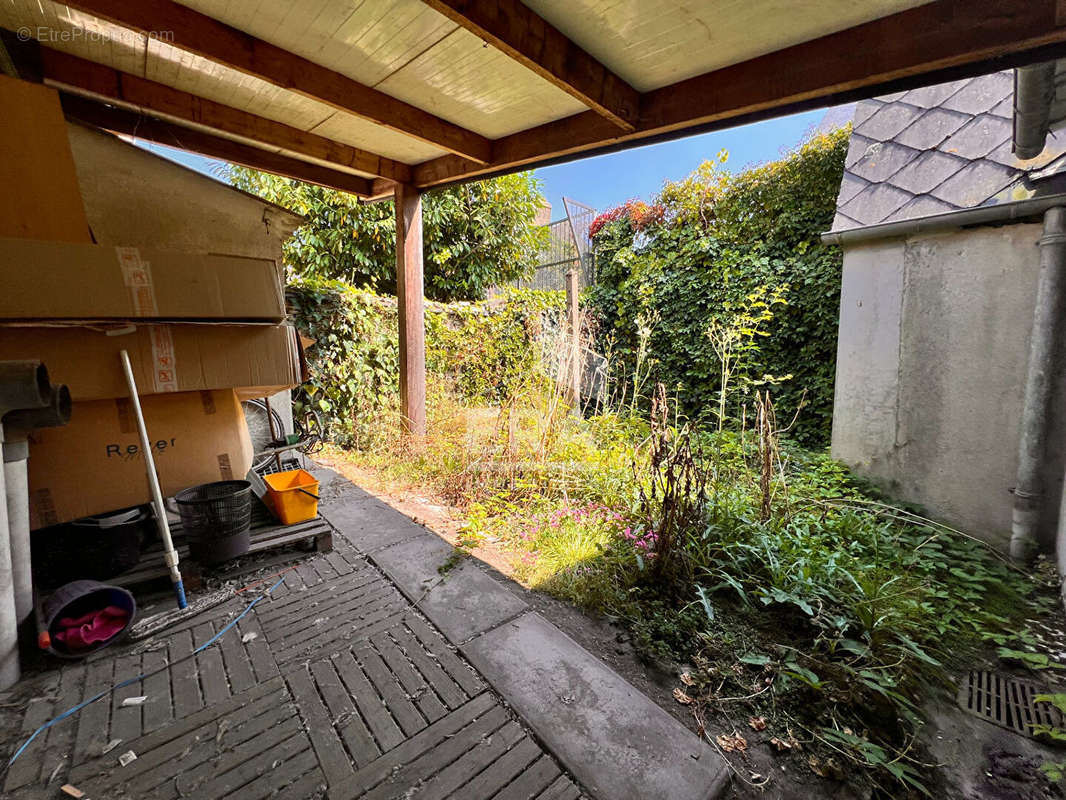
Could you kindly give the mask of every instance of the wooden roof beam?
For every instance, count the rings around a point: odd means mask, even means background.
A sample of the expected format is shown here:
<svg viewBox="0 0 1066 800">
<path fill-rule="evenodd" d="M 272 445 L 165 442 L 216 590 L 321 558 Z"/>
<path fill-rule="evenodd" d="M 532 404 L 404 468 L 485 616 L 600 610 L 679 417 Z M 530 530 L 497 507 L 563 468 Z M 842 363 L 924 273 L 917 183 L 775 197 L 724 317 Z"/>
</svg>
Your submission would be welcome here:
<svg viewBox="0 0 1066 800">
<path fill-rule="evenodd" d="M 707 130 L 871 95 L 902 82 L 920 83 L 922 76 L 940 73 L 942 81 L 1016 65 L 1001 59 L 1025 60 L 1020 54 L 1049 48 L 1066 51 L 1066 23 L 1055 16 L 1061 0 L 939 0 L 645 93 L 641 98 L 641 113 L 635 132 L 623 133 L 591 110 L 495 140 L 492 163 L 484 165 L 450 155 L 415 166 L 415 185 L 424 188 L 502 172 L 676 132 Z M 950 78 L 943 77 L 945 71 L 956 71 Z M 1043 52 L 1040 59 L 1056 57 Z"/>
<path fill-rule="evenodd" d="M 145 112 L 192 123 L 342 167 L 397 181 L 411 181 L 411 169 L 409 165 L 234 108 L 65 53 L 41 46 L 40 54 L 43 79 L 50 85 L 77 93 L 132 106 Z"/>
<path fill-rule="evenodd" d="M 197 130 L 166 122 L 85 98 L 68 94 L 61 94 L 61 104 L 67 117 L 110 131 L 223 160 L 267 172 L 367 197 L 372 194 L 373 180 L 312 164 L 305 161 L 236 142 Z"/>
<path fill-rule="evenodd" d="M 625 131 L 634 131 L 639 113 L 640 95 L 636 90 L 553 26 L 517 0 L 423 0 L 427 5 L 492 45 Z"/>
<path fill-rule="evenodd" d="M 167 44 L 326 104 L 479 163 L 490 161 L 491 143 L 487 138 L 283 49 L 170 0 L 63 0 L 65 5 L 142 34 L 167 31 Z"/>
</svg>

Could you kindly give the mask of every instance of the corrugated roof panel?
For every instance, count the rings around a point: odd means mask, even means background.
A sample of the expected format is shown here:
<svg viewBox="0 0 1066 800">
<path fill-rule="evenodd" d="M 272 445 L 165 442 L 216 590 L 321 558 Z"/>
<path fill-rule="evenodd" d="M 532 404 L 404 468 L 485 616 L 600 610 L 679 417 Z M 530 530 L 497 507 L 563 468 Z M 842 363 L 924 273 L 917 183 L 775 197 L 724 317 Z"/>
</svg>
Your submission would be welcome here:
<svg viewBox="0 0 1066 800">
<path fill-rule="evenodd" d="M 490 138 L 496 138 L 587 110 L 583 104 L 464 29 L 457 30 L 381 83 L 377 88 L 391 95 Z"/>
<path fill-rule="evenodd" d="M 152 41 L 149 46 L 146 78 L 172 86 L 180 90 L 305 130 L 309 130 L 332 114 L 334 109 L 324 104 L 301 96 L 261 80 L 158 41 Z"/>
<path fill-rule="evenodd" d="M 26 32 L 50 48 L 109 65 L 135 75 L 143 75 L 146 37 L 89 15 L 46 0 L 8 0 L 0 5 L 0 26 L 19 33 Z"/>
<path fill-rule="evenodd" d="M 638 90 L 646 91 L 923 4 L 930 0 L 817 0 L 721 0 L 715 3 L 704 0 L 522 0 L 530 7 Z"/>
<path fill-rule="evenodd" d="M 444 150 L 436 148 L 421 141 L 378 126 L 364 119 L 340 112 L 337 112 L 326 119 L 312 130 L 313 133 L 407 163 L 417 163 L 448 154 Z"/>
<path fill-rule="evenodd" d="M 0 5 L 0 25 L 14 31 L 25 28 L 49 47 L 165 84 L 186 92 L 374 152 L 386 157 L 409 163 L 416 163 L 446 154 L 443 150 L 336 110 L 330 106 L 176 48 L 159 39 L 152 39 L 46 0 L 9 0 Z M 235 3 L 232 8 L 244 14 L 256 11 L 255 3 Z M 245 141 L 239 137 L 228 136 L 236 141 Z"/>
<path fill-rule="evenodd" d="M 182 4 L 365 84 L 375 86 L 454 30 L 456 25 L 418 0 L 371 0 L 363 3 L 350 0 L 241 0 L 235 3 L 224 0 L 179 0 Z"/>
<path fill-rule="evenodd" d="M 368 121 L 337 110 L 332 107 L 157 41 L 152 41 L 149 47 L 148 78 L 200 96 L 304 130 L 407 163 L 415 163 L 443 154 L 444 151 L 394 131 L 379 127 Z"/>
</svg>

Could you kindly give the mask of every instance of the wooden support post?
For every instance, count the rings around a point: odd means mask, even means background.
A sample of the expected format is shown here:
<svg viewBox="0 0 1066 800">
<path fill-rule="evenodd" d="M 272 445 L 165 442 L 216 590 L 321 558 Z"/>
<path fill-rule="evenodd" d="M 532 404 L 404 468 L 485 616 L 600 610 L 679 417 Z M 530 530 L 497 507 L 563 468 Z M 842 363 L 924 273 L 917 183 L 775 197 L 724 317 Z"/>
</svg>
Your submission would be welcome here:
<svg viewBox="0 0 1066 800">
<path fill-rule="evenodd" d="M 395 189 L 396 223 L 396 278 L 399 327 L 399 375 L 402 412 L 406 429 L 414 438 L 424 436 L 426 429 L 425 336 L 423 298 L 423 242 L 420 191 L 409 184 L 397 183 Z"/>
<path fill-rule="evenodd" d="M 572 413 L 581 416 L 581 385 L 583 370 L 583 363 L 580 338 L 581 334 L 579 300 L 579 271 L 571 268 L 566 274 L 566 298 L 568 322 L 568 351 L 566 375 L 568 400 L 572 405 Z"/>
</svg>

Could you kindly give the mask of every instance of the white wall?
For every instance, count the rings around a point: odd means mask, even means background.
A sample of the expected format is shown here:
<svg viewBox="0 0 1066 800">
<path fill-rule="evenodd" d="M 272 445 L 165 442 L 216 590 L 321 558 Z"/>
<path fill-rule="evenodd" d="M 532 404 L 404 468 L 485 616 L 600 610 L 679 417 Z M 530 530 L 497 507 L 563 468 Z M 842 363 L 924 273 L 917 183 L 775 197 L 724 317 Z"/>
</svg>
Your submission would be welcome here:
<svg viewBox="0 0 1066 800">
<path fill-rule="evenodd" d="M 832 444 L 833 455 L 885 488 L 893 497 L 923 505 L 931 515 L 1004 548 L 1009 540 L 1012 497 L 1016 471 L 1019 423 L 1027 364 L 1028 345 L 1039 267 L 1039 225 L 1021 224 L 933 234 L 849 246 L 845 251 Z M 1048 500 L 1042 542 L 1050 548 L 1062 485 L 1062 457 L 1066 408 L 1066 370 L 1059 370 L 1048 450 L 1050 466 L 1045 477 Z"/>
</svg>

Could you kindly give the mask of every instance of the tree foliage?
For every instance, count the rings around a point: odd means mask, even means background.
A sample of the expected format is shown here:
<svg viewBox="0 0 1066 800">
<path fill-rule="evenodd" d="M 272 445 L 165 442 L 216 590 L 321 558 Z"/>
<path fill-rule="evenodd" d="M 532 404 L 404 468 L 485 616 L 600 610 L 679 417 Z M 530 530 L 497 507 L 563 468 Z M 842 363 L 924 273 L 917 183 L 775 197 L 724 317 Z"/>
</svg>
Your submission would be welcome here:
<svg viewBox="0 0 1066 800">
<path fill-rule="evenodd" d="M 483 299 L 487 290 L 527 274 L 533 267 L 547 233 L 533 224 L 534 216 L 543 201 L 539 181 L 526 172 L 428 192 L 423 197 L 423 220 L 425 291 L 428 298 L 442 301 Z M 298 213 L 308 220 L 285 245 L 286 263 L 297 276 L 342 281 L 380 293 L 395 294 L 395 214 L 393 201 L 363 204 L 354 195 L 233 165 L 224 174 L 233 185 Z"/>
<path fill-rule="evenodd" d="M 600 340 L 611 344 L 614 371 L 632 375 L 642 346 L 638 330 L 654 320 L 646 348 L 652 377 L 676 392 L 683 409 L 695 418 L 713 418 L 718 412 L 721 368 L 709 330 L 715 320 L 729 325 L 729 310 L 744 307 L 754 292 L 767 291 L 781 296 L 784 301 L 764 327 L 766 333 L 735 386 L 755 385 L 767 376 L 777 376 L 775 394 L 783 419 L 789 419 L 803 405 L 795 435 L 807 444 L 825 444 L 830 432 L 842 255 L 838 247 L 822 245 L 818 235 L 831 227 L 850 130 L 814 136 L 783 159 L 734 174 L 725 170 L 726 152 L 703 164 L 685 180 L 667 184 L 652 204 L 633 201 L 594 220 L 597 281 L 588 291 L 587 302 L 598 323 Z"/>
</svg>

